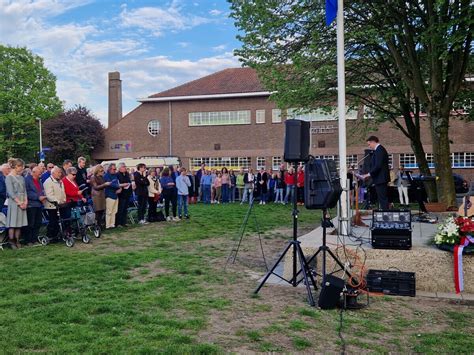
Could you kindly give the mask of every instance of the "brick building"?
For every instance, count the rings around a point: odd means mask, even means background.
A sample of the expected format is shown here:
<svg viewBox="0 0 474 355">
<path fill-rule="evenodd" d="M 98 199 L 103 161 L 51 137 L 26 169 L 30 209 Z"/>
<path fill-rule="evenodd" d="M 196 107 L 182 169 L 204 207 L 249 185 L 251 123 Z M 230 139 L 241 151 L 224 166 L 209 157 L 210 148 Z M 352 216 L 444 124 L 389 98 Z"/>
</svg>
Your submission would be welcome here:
<svg viewBox="0 0 474 355">
<path fill-rule="evenodd" d="M 294 109 L 281 110 L 269 99 L 270 93 L 264 89 L 253 68 L 230 68 L 139 100 L 139 106 L 122 118 L 120 73 L 109 73 L 109 116 L 108 127 L 105 133 L 106 143 L 103 149 L 95 151 L 94 158 L 98 160 L 109 160 L 129 157 L 178 156 L 185 167 L 198 167 L 203 162 L 209 166 L 248 167 L 258 168 L 262 166 L 277 168 L 283 159 L 284 119 L 298 118 L 311 121 L 311 155 L 338 160 L 338 132 L 336 115 L 319 111 L 301 115 Z M 376 126 L 369 111 L 362 108 L 347 113 L 347 164 L 354 164 L 364 156 L 365 140 L 369 133 L 377 135 L 390 154 L 391 164 L 396 168 L 401 163 L 411 169 L 416 169 L 416 160 L 408 139 L 388 121 Z M 474 178 L 474 142 L 472 138 L 474 123 L 453 119 L 451 126 L 451 149 L 455 171 L 466 177 Z M 432 161 L 432 149 L 428 122 L 422 121 L 422 138 L 429 160 Z"/>
</svg>

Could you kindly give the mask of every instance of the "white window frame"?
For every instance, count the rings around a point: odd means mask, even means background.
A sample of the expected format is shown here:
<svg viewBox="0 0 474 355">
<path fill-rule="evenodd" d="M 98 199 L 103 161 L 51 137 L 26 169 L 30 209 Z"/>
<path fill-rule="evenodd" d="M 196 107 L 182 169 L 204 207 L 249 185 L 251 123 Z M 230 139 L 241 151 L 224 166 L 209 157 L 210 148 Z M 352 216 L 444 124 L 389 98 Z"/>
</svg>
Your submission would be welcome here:
<svg viewBox="0 0 474 355">
<path fill-rule="evenodd" d="M 256 124 L 264 124 L 265 122 L 266 116 L 265 118 L 266 112 L 263 108 L 262 110 L 256 110 Z"/>
<path fill-rule="evenodd" d="M 405 169 L 410 169 L 418 168 L 418 163 L 417 165 L 416 157 L 414 153 L 400 153 L 399 158 L 399 166 L 402 165 L 403 165 Z M 410 163 L 406 163 L 405 159 L 409 159 Z"/>
<path fill-rule="evenodd" d="M 251 124 L 251 110 L 241 110 L 239 111 L 227 111 L 205 112 L 190 112 L 188 115 L 188 125 L 192 127 L 199 126 L 208 126 L 231 125 L 240 125 Z"/>
<path fill-rule="evenodd" d="M 150 120 L 147 125 L 147 130 L 150 135 L 154 137 L 158 136 L 158 135 L 161 131 L 161 125 L 159 120 Z"/>
<path fill-rule="evenodd" d="M 272 170 L 277 171 L 280 169 L 280 165 L 282 164 L 283 160 L 281 156 L 275 156 L 273 157 L 272 158 Z"/>
<path fill-rule="evenodd" d="M 266 158 L 264 157 L 257 157 L 256 160 L 256 169 L 259 170 L 263 167 L 264 168 L 266 168 Z"/>
<path fill-rule="evenodd" d="M 282 110 L 280 109 L 272 109 L 272 123 L 281 123 L 282 121 Z"/>
</svg>

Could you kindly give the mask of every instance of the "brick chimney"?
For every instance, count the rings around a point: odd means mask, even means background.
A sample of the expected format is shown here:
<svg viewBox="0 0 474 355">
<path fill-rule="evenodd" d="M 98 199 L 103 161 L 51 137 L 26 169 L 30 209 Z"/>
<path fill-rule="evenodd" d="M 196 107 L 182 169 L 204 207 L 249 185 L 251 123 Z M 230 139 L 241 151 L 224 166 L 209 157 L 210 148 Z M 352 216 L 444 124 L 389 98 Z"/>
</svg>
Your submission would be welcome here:
<svg viewBox="0 0 474 355">
<path fill-rule="evenodd" d="M 120 76 L 120 72 L 108 72 L 109 85 L 108 108 L 108 127 L 112 127 L 114 125 L 122 118 L 122 90 Z"/>
</svg>

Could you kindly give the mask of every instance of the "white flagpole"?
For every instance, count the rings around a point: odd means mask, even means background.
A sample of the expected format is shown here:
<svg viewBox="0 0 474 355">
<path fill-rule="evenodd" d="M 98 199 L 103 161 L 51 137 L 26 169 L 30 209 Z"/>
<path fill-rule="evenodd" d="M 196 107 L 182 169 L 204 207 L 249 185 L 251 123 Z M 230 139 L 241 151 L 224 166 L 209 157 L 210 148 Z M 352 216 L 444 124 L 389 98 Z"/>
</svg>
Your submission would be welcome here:
<svg viewBox="0 0 474 355">
<path fill-rule="evenodd" d="M 343 191 L 340 201 L 341 204 L 339 220 L 340 225 L 339 230 L 340 234 L 347 235 L 349 230 L 348 192 L 344 190 L 347 188 L 347 175 L 346 152 L 346 124 L 345 85 L 345 72 L 344 49 L 344 17 L 343 0 L 338 0 L 337 19 L 337 61 L 338 95 L 338 114 L 339 148 L 340 180 Z"/>
</svg>

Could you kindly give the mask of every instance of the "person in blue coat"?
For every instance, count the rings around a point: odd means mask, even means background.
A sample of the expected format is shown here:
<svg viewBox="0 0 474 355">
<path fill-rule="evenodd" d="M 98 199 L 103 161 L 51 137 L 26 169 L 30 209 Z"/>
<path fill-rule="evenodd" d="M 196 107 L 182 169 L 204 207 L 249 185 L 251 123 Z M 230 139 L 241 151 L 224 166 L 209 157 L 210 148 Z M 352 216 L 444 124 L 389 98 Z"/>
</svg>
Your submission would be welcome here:
<svg viewBox="0 0 474 355">
<path fill-rule="evenodd" d="M 25 183 L 28 203 L 27 208 L 27 214 L 28 226 L 26 229 L 25 238 L 25 242 L 30 245 L 38 242 L 38 236 L 42 221 L 42 214 L 43 202 L 46 198 L 41 178 L 42 170 L 39 166 L 32 168 L 31 174 L 25 178 Z"/>
</svg>

